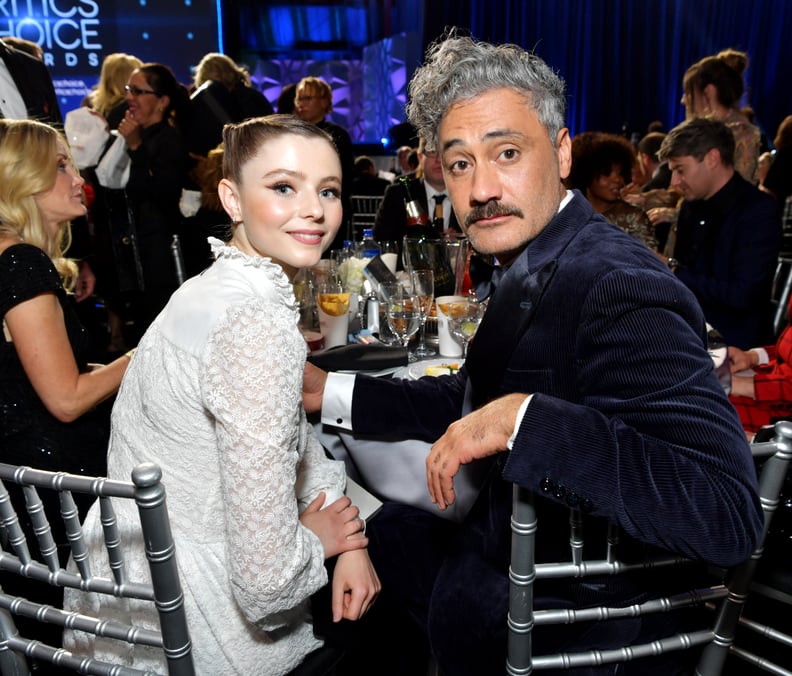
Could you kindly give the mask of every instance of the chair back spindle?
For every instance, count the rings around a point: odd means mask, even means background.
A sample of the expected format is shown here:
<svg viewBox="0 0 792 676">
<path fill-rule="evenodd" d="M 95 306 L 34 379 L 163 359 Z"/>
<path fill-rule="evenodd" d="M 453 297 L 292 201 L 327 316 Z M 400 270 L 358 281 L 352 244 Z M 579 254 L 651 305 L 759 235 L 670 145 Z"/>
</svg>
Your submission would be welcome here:
<svg viewBox="0 0 792 676">
<path fill-rule="evenodd" d="M 105 638 L 162 649 L 170 676 L 195 676 L 192 647 L 184 606 L 184 601 L 160 468 L 152 463 L 141 464 L 133 470 L 131 482 L 50 472 L 0 463 L 0 532 L 3 548 L 0 554 L 0 569 L 46 584 L 153 603 L 159 613 L 160 631 L 104 618 L 70 612 L 31 601 L 0 589 L 0 675 L 27 676 L 29 672 L 26 657 L 47 662 L 81 673 L 120 676 L 129 676 L 146 673 L 142 670 L 70 654 L 66 651 L 19 635 L 13 616 L 20 616 Z M 135 500 L 152 582 L 128 580 L 123 554 L 124 550 L 113 502 L 122 499 Z M 92 571 L 88 565 L 87 550 L 73 493 L 91 495 L 99 500 L 104 543 L 109 559 L 109 571 Z M 40 495 L 42 491 L 58 492 L 61 516 L 76 573 L 61 567 L 50 524 Z M 6 487 L 11 483 L 21 485 L 36 546 L 34 550 L 27 539 Z M 37 550 L 40 561 L 31 554 Z"/>
</svg>

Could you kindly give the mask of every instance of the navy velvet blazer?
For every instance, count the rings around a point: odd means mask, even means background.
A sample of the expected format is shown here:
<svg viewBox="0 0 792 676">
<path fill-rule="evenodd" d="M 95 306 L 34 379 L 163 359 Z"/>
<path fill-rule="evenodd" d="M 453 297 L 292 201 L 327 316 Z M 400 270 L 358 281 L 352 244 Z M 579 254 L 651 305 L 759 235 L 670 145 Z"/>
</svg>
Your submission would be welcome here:
<svg viewBox="0 0 792 676">
<path fill-rule="evenodd" d="M 607 223 L 576 190 L 572 200 L 525 249 L 502 279 L 490 302 L 463 369 L 455 376 L 407 381 L 358 377 L 354 386 L 352 428 L 362 434 L 390 433 L 433 441 L 459 416 L 468 379 L 477 405 L 509 392 L 534 393 L 511 452 L 497 454 L 498 478 L 483 491 L 486 508 L 471 513 L 491 539 L 492 550 L 484 555 L 502 565 L 508 560 L 510 498 L 509 482 L 515 482 L 547 497 L 538 507 L 539 516 L 568 514 L 564 507 L 574 501 L 592 514 L 616 522 L 635 540 L 724 566 L 734 565 L 751 555 L 762 526 L 755 471 L 739 420 L 715 376 L 706 348 L 704 319 L 693 295 L 643 244 Z"/>
</svg>

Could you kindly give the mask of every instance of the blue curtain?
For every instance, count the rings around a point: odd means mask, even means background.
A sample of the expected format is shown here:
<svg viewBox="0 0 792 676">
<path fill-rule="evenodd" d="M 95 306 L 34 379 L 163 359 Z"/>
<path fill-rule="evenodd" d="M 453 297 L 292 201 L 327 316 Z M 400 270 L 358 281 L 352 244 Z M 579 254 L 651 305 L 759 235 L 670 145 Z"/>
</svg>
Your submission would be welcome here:
<svg viewBox="0 0 792 676">
<path fill-rule="evenodd" d="M 533 50 L 563 76 L 568 85 L 568 124 L 573 134 L 589 129 L 643 134 L 651 121 L 660 119 L 668 130 L 683 120 L 682 77 L 689 64 L 731 46 L 750 54 L 745 103 L 754 107 L 757 122 L 772 140 L 780 121 L 792 111 L 792 1 L 775 0 L 425 0 L 423 41 L 427 44 L 440 36 L 447 26 L 457 26 L 474 37 L 496 43 L 512 42 Z"/>
</svg>

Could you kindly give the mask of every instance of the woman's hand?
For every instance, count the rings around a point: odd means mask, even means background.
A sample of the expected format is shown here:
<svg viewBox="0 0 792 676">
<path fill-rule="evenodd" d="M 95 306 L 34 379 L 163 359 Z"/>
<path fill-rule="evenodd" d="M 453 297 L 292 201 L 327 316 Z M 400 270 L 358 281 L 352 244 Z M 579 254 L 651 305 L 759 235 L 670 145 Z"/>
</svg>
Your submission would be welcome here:
<svg viewBox="0 0 792 676">
<path fill-rule="evenodd" d="M 335 568 L 332 581 L 332 609 L 334 622 L 338 622 L 342 619 L 353 620 L 358 620 L 368 611 L 381 589 L 381 584 L 366 551 L 349 551 L 339 556 Z"/>
<path fill-rule="evenodd" d="M 753 377 L 747 376 L 733 376 L 731 380 L 731 387 L 730 394 L 734 396 L 740 396 L 755 399 L 755 386 Z"/>
<path fill-rule="evenodd" d="M 733 373 L 748 369 L 758 364 L 759 358 L 758 353 L 752 350 L 744 351 L 734 346 L 728 346 L 728 355 L 730 363 L 730 371 Z"/>
<path fill-rule="evenodd" d="M 137 122 L 128 110 L 119 124 L 118 129 L 119 134 L 124 138 L 128 147 L 132 150 L 137 150 L 142 143 L 141 125 Z"/>
<path fill-rule="evenodd" d="M 301 523 L 319 537 L 324 549 L 325 558 L 329 558 L 345 552 L 365 548 L 368 544 L 368 539 L 364 536 L 365 521 L 359 517 L 359 509 L 353 505 L 348 497 L 344 496 L 322 509 L 326 496 L 322 491 L 308 506 L 299 517 Z"/>
<path fill-rule="evenodd" d="M 679 210 L 675 208 L 659 207 L 648 209 L 646 213 L 653 225 L 657 225 L 661 223 L 669 222 L 675 224 L 678 218 Z"/>
<path fill-rule="evenodd" d="M 303 405 L 307 413 L 313 413 L 321 411 L 324 389 L 328 374 L 323 370 L 307 361 L 304 368 L 303 395 Z"/>
</svg>

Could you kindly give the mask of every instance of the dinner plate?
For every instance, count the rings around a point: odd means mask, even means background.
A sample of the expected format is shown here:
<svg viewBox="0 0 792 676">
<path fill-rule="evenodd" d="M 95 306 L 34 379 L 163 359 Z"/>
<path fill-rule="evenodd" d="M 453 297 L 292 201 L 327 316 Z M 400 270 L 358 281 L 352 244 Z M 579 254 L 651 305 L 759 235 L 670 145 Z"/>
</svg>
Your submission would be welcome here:
<svg viewBox="0 0 792 676">
<path fill-rule="evenodd" d="M 421 360 L 410 364 L 397 370 L 392 377 L 414 380 L 427 375 L 426 370 L 428 367 L 455 364 L 461 367 L 465 360 L 460 357 L 456 358 L 452 357 L 447 357 L 443 358 L 437 358 Z"/>
</svg>

